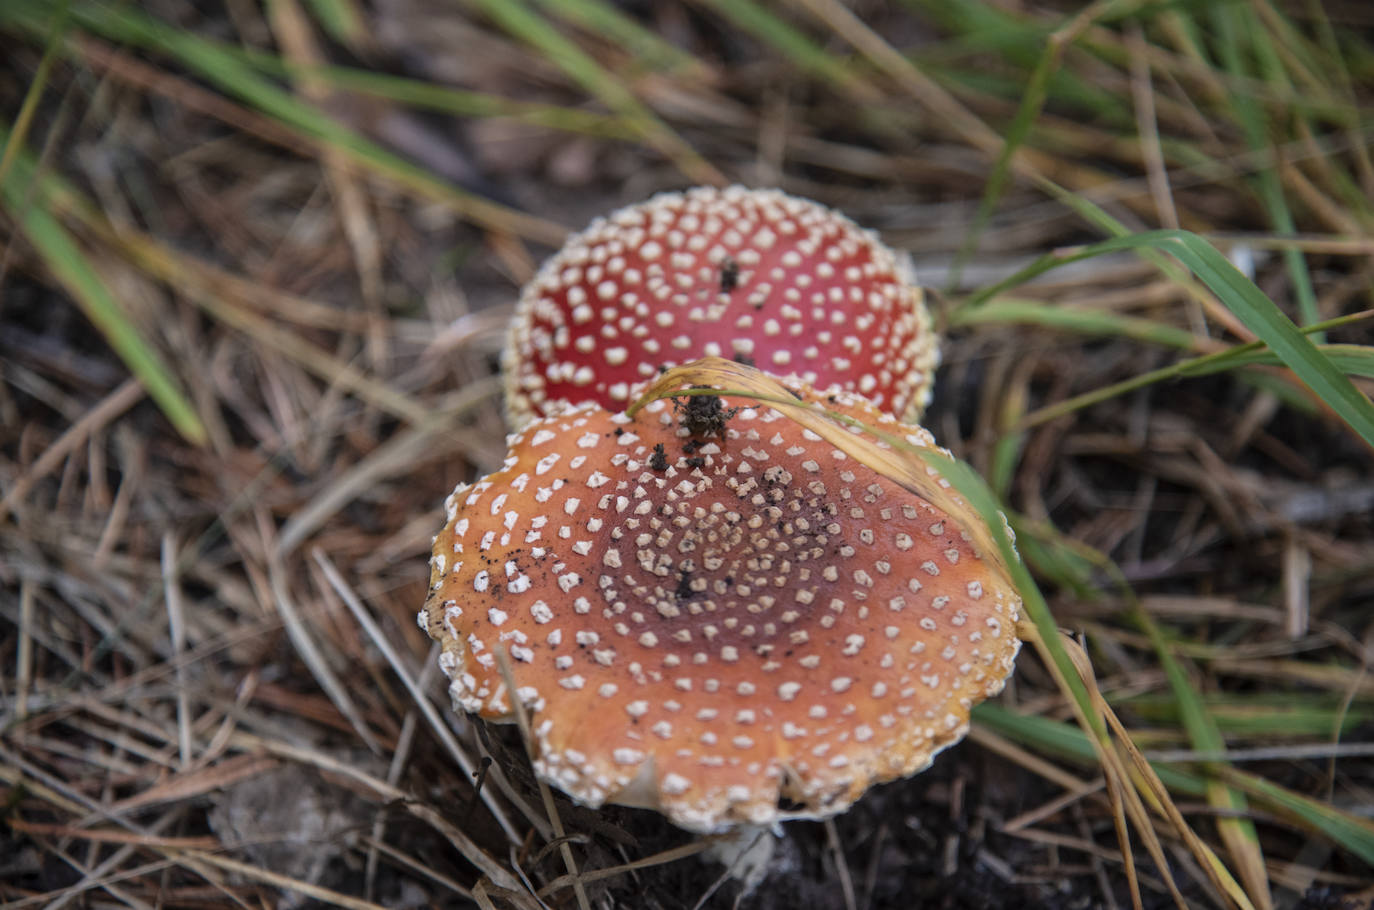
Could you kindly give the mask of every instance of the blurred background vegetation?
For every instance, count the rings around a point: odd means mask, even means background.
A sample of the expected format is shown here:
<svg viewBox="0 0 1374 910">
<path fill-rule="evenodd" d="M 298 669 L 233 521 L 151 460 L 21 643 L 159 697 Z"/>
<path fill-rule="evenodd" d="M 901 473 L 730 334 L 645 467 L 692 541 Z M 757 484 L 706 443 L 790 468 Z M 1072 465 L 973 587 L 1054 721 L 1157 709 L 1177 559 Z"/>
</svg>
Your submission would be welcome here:
<svg viewBox="0 0 1374 910">
<path fill-rule="evenodd" d="M 763 907 L 1369 907 L 1374 877 L 1374 407 L 1374 8 L 1360 0 L 1044 3 L 1009 0 L 224 0 L 3 0 L 0 4 L 0 861 L 0 899 L 14 906 L 212 905 Z M 495 357 L 518 288 L 570 229 L 659 190 L 733 182 L 778 187 L 837 207 L 913 256 L 946 340 L 928 427 L 987 481 L 985 505 L 1008 513 L 1030 572 L 1020 580 L 1038 633 L 1006 695 L 976 712 L 972 737 L 920 777 L 881 788 L 832 824 L 792 823 L 752 880 L 649 813 L 542 803 L 511 730 L 480 731 L 450 711 L 426 639 L 414 626 L 444 494 L 500 462 L 504 445 Z"/>
</svg>

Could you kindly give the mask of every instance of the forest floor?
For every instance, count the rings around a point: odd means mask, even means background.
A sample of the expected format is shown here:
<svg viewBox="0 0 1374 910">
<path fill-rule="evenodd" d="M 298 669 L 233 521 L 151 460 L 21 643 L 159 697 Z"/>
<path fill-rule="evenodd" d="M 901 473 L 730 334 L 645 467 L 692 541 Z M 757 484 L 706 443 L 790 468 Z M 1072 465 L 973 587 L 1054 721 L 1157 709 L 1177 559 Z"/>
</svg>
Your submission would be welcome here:
<svg viewBox="0 0 1374 910">
<path fill-rule="evenodd" d="M 836 908 L 1366 908 L 1374 906 L 1374 288 L 1374 18 L 1362 2 L 1208 4 L 688 0 L 658 3 L 591 0 L 274 0 L 269 4 L 7 0 L 0 8 L 0 637 L 0 901 L 9 906 Z M 1035 583 L 1022 591 L 1042 634 L 1002 696 L 975 711 L 971 736 L 918 777 L 877 787 L 844 816 L 753 833 L 757 869 L 721 865 L 719 847 L 646 811 L 543 803 L 515 727 L 486 728 L 451 711 L 430 643 L 416 625 L 447 492 L 500 465 L 505 447 L 498 356 L 519 288 L 571 230 L 651 193 L 705 183 L 772 186 L 834 206 L 913 257 L 942 335 L 942 360 L 925 426 L 984 478 L 1010 518 Z M 1092 671 L 1068 686 L 1069 654 L 1085 654 Z"/>
</svg>

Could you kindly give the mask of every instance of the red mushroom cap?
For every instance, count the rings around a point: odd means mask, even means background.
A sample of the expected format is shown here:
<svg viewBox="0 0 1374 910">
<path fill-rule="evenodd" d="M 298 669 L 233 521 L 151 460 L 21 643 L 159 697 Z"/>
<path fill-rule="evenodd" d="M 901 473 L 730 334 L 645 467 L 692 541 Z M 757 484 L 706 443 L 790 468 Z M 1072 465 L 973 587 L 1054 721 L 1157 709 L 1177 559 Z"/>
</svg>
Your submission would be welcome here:
<svg viewBox="0 0 1374 910">
<path fill-rule="evenodd" d="M 578 800 L 594 806 L 609 801 L 657 808 L 682 827 L 698 831 L 833 814 L 849 806 L 871 784 L 915 773 L 965 734 L 972 705 L 1000 690 L 1016 656 L 1019 600 L 998 559 L 981 556 L 968 529 L 978 518 L 952 491 L 941 510 L 772 408 L 742 399 L 695 397 L 682 404 L 657 400 L 632 418 L 589 404 L 534 422 L 514 436 L 502 469 L 450 495 L 447 524 L 434 543 L 430 592 L 419 622 L 438 643 L 455 707 L 491 718 L 510 718 L 514 707 L 496 651 L 506 649 L 516 694 L 530 712 L 537 772 Z M 857 395 L 801 390 L 798 397 L 900 435 L 916 446 L 933 446 L 929 434 L 880 413 Z"/>
<path fill-rule="evenodd" d="M 514 426 L 589 400 L 617 411 L 628 405 L 634 387 L 666 367 L 708 356 L 742 359 L 778 376 L 794 375 L 818 389 L 856 390 L 888 413 L 914 421 L 927 402 L 938 351 L 921 289 L 915 285 L 910 263 L 842 215 L 813 202 L 774 191 L 735 187 L 662 194 L 593 222 L 545 264 L 521 295 L 505 354 L 508 412 Z"/>
</svg>

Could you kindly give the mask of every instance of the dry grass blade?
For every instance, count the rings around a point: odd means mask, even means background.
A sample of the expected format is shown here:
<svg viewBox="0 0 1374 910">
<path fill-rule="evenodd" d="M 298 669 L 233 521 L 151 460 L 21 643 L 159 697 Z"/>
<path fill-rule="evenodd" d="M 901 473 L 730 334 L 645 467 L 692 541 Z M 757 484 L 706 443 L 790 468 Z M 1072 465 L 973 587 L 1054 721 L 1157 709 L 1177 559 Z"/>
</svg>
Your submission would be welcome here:
<svg viewBox="0 0 1374 910">
<path fill-rule="evenodd" d="M 232 785 L 237 782 L 255 777 L 276 766 L 274 759 L 258 755 L 240 755 L 208 767 L 187 770 L 134 795 L 113 804 L 110 808 L 110 812 L 122 814 L 150 806 L 171 803 L 206 794 Z"/>
<path fill-rule="evenodd" d="M 477 776 L 477 767 L 470 756 L 439 717 L 432 704 L 404 661 L 325 553 L 317 549 L 311 553 L 335 591 L 348 607 L 351 613 L 403 682 L 435 734 L 445 746 L 448 752 L 471 779 Z M 509 819 L 504 808 L 496 802 L 490 790 L 482 789 L 482 799 L 506 833 L 512 845 L 521 843 L 521 836 Z M 437 665 L 431 654 L 430 665 Z M 498 770 L 496 777 L 504 781 Z M 538 825 L 539 819 L 529 818 Z M 509 793 L 509 786 L 503 788 Z M 527 811 L 526 816 L 534 814 Z"/>
<path fill-rule="evenodd" d="M 1107 792 L 1111 802 L 1114 827 L 1123 858 L 1127 864 L 1132 899 L 1137 907 L 1143 904 L 1135 872 L 1129 832 L 1132 828 L 1138 833 L 1176 906 L 1183 910 L 1188 906 L 1175 881 L 1159 835 L 1152 824 L 1147 810 L 1117 749 L 1104 735 L 1089 735 L 1088 741 L 1105 776 Z M 1070 698 L 1069 703 L 1084 731 L 1095 731 L 1109 715 L 1110 708 L 1097 689 L 1090 665 L 1074 641 L 1060 632 L 1059 648 L 1068 655 L 1079 675 L 1078 682 L 1087 688 L 1092 715 L 1087 718 L 1077 699 Z M 1023 624 L 1022 635 L 1034 644 L 1061 690 L 1069 692 L 1068 682 L 1064 679 L 1058 662 L 1046 646 L 1039 629 L 1029 624 Z M 1171 799 L 1166 791 L 1163 798 L 1172 806 Z"/>
<path fill-rule="evenodd" d="M 453 424 L 481 401 L 498 397 L 501 389 L 500 380 L 493 377 L 472 383 L 465 387 L 448 406 L 429 416 L 418 426 L 407 429 L 375 449 L 359 463 L 292 516 L 283 527 L 277 545 L 282 554 L 291 552 L 349 502 L 365 493 L 383 480 L 414 471 L 425 455 L 432 455 L 438 442 L 452 443 L 457 439 L 457 445 L 488 461 L 491 455 L 474 444 L 463 445 L 462 434 L 454 433 Z"/>
<path fill-rule="evenodd" d="M 639 870 L 672 863 L 703 852 L 709 849 L 712 843 L 706 839 L 699 839 L 691 843 L 630 862 L 600 869 L 586 871 L 576 875 L 570 874 L 558 877 L 542 887 L 538 893 L 541 898 L 546 897 L 566 888 L 573 887 L 576 882 L 590 883 L 627 874 Z"/>
<path fill-rule="evenodd" d="M 993 732 L 975 724 L 970 730 L 969 738 L 981 746 L 1004 756 L 1041 777 L 1054 783 L 1071 794 L 1082 793 L 1102 788 L 1102 783 L 1085 782 L 1053 763 L 1031 753 Z"/>
<path fill-rule="evenodd" d="M 177 697 L 177 715 L 178 741 L 181 767 L 184 771 L 191 765 L 193 749 L 188 684 L 185 664 L 182 658 L 186 645 L 186 632 L 185 611 L 177 576 L 176 544 L 171 535 L 166 533 L 162 540 L 162 566 L 165 602 L 168 613 L 173 658 L 175 662 Z"/>
<path fill-rule="evenodd" d="M 130 379 L 123 383 L 64 432 L 10 487 L 0 502 L 0 519 L 19 505 L 34 485 L 54 470 L 77 449 L 88 442 L 92 435 L 135 405 L 146 393 L 136 380 Z"/>
<path fill-rule="evenodd" d="M 254 752 L 262 752 L 345 777 L 364 787 L 380 799 L 400 804 L 411 814 L 437 830 L 470 862 L 497 886 L 514 891 L 520 890 L 522 886 L 517 879 L 473 841 L 471 837 L 447 819 L 443 814 L 427 804 L 414 800 L 409 794 L 347 763 L 333 759 L 323 753 L 302 748 L 278 741 L 241 733 L 233 735 L 232 742 L 236 747 Z"/>
<path fill-rule="evenodd" d="M 310 624 L 297 606 L 287 586 L 284 563 L 275 546 L 269 546 L 268 574 L 275 605 L 295 649 L 320 685 L 370 750 L 380 754 L 382 750 L 346 687 L 334 670 L 310 629 Z"/>
<path fill-rule="evenodd" d="M 200 836 L 150 836 L 126 831 L 99 829 L 28 822 L 21 819 L 9 819 L 6 824 L 14 830 L 39 834 L 51 834 L 74 839 L 101 843 L 124 844 L 171 849 L 187 849 L 214 850 L 220 845 L 213 838 Z"/>
<path fill-rule="evenodd" d="M 543 804 L 563 861 L 573 881 L 573 890 L 580 910 L 590 910 L 590 904 L 557 807 L 548 784 L 541 778 L 538 785 Z M 528 757 L 532 760 L 535 756 L 528 716 L 523 702 L 517 694 L 511 698 L 513 710 Z M 509 692 L 518 693 L 509 663 L 509 658 L 504 648 L 497 646 L 496 655 L 502 677 Z"/>
<path fill-rule="evenodd" d="M 383 323 L 379 309 L 381 302 L 381 245 L 374 220 L 368 210 L 368 200 L 362 180 L 349 169 L 347 160 L 330 144 L 321 148 L 322 162 L 333 193 L 338 203 L 340 220 L 354 257 L 364 301 L 372 311 L 374 330 L 368 334 L 370 354 L 373 364 L 380 364 L 386 358 L 385 339 L 380 330 Z M 272 24 L 288 58 L 297 63 L 309 66 L 322 63 L 322 55 L 305 15 L 294 0 L 280 0 L 269 7 Z M 299 92 L 316 105 L 327 109 L 332 99 L 329 87 L 319 80 L 306 76 L 299 80 Z"/>
<path fill-rule="evenodd" d="M 344 893 L 321 887 L 302 880 L 269 871 L 258 866 L 213 853 L 191 850 L 171 850 L 168 854 L 178 862 L 191 867 L 210 867 L 229 872 L 247 879 L 269 885 L 328 904 L 353 910 L 386 910 L 382 905 L 356 898 Z"/>
<path fill-rule="evenodd" d="M 20 613 L 16 666 L 14 718 L 21 723 L 28 715 L 28 700 L 33 681 L 33 648 L 34 600 L 33 585 L 26 581 L 21 585 L 19 597 Z"/>
<path fill-rule="evenodd" d="M 824 822 L 828 842 L 833 851 L 839 882 L 840 891 L 846 910 L 857 910 L 857 901 L 845 854 L 833 818 L 827 818 Z"/>
</svg>

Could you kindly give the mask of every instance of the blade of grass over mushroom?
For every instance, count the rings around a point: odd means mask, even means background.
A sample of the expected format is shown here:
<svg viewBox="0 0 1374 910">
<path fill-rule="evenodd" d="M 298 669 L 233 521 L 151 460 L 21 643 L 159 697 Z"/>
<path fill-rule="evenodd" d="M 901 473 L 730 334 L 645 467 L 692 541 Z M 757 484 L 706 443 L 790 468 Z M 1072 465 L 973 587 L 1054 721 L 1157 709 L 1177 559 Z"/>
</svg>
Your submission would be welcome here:
<svg viewBox="0 0 1374 910">
<path fill-rule="evenodd" d="M 1215 823 L 1249 896 L 1258 908 L 1273 907 L 1263 853 L 1254 824 L 1247 816 L 1248 804 L 1243 794 L 1215 777 L 1209 777 L 1206 784 L 1207 801 L 1219 814 Z M 1171 653 L 1169 642 L 1160 628 L 1147 613 L 1137 605 L 1132 611 L 1134 618 L 1147 634 L 1168 680 L 1179 709 L 1181 719 L 1195 749 L 1201 751 L 1224 752 L 1226 744 L 1217 725 L 1181 663 Z"/>
<path fill-rule="evenodd" d="M 1271 300 L 1206 241 L 1192 232 L 1164 230 L 1111 239 L 1088 246 L 1045 256 L 1009 278 L 973 296 L 977 303 L 1059 266 L 1111 252 L 1151 247 L 1176 256 L 1219 296 L 1223 303 L 1305 383 L 1321 400 L 1367 443 L 1374 447 L 1374 406 Z"/>
<path fill-rule="evenodd" d="M 757 369 L 720 358 L 710 357 L 664 372 L 627 411 L 631 416 L 648 401 L 676 395 L 712 394 L 737 395 L 764 402 L 874 470 L 954 516 L 961 516 L 960 524 L 986 558 L 995 560 L 1008 575 L 1021 598 L 1036 633 L 1031 638 L 1047 663 L 1058 669 L 1054 676 L 1076 708 L 1075 715 L 1092 735 L 1098 757 L 1105 761 L 1112 757 L 1108 731 L 1088 690 L 1060 640 L 1056 623 L 1036 584 L 1017 555 L 1007 531 L 1002 509 L 984 482 L 968 466 L 937 451 L 921 447 L 840 415 L 800 404 L 780 382 Z M 965 500 L 961 502 L 945 487 L 945 482 Z M 874 439 L 886 443 L 886 448 L 874 444 Z"/>
<path fill-rule="evenodd" d="M 195 445 L 203 445 L 209 436 L 195 407 L 182 391 L 177 380 L 156 351 L 143 337 L 101 275 L 85 254 L 76 240 L 38 199 L 28 198 L 36 177 L 37 165 L 18 146 L 15 138 L 16 147 L 6 179 L 0 185 L 0 197 L 9 215 L 20 227 L 46 265 L 157 404 L 169 421 L 186 440 Z M 0 139 L 7 139 L 12 133 L 0 124 Z"/>
<path fill-rule="evenodd" d="M 639 129 L 644 140 L 674 163 L 684 175 L 699 183 L 721 185 L 728 182 L 723 175 L 635 96 L 623 82 L 603 69 L 588 53 L 558 31 L 545 19 L 527 6 L 525 0 L 468 0 L 504 30 L 538 50 L 579 84 L 621 115 L 626 123 Z"/>
<path fill-rule="evenodd" d="M 469 193 L 362 137 L 316 107 L 262 78 L 243 62 L 240 55 L 221 44 L 171 26 L 128 6 L 117 11 L 96 3 L 80 3 L 71 9 L 75 23 L 104 37 L 169 56 L 233 96 L 238 97 L 314 143 L 325 143 L 339 151 L 355 166 L 387 178 L 421 196 L 442 202 L 464 217 L 490 229 L 512 233 L 544 243 L 560 244 L 566 232 L 562 227 Z M 41 30 L 47 21 L 44 8 L 33 0 L 16 0 L 11 4 L 0 4 L 0 20 L 13 19 L 33 30 Z"/>
<path fill-rule="evenodd" d="M 971 508 L 983 522 L 965 521 L 963 525 L 983 554 L 1000 562 L 1002 570 L 1008 573 L 1040 635 L 1054 640 L 1044 646 L 1061 667 L 1073 698 L 1092 717 L 1091 702 L 1066 653 L 1056 648 L 1058 631 L 1048 607 L 1007 536 L 1004 513 L 985 483 L 967 465 L 933 450 L 929 450 L 835 414 L 800 404 L 779 381 L 755 368 L 716 357 L 708 357 L 663 373 L 626 412 L 631 416 L 650 401 L 680 395 L 737 395 L 763 401 L 881 474 L 951 514 L 967 516 Z M 934 468 L 966 502 L 963 506 L 926 467 Z M 889 445 L 880 449 L 869 439 L 841 428 L 854 426 Z M 1095 731 L 1105 736 L 1105 727 Z"/>
</svg>

